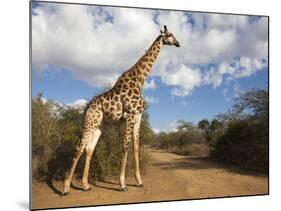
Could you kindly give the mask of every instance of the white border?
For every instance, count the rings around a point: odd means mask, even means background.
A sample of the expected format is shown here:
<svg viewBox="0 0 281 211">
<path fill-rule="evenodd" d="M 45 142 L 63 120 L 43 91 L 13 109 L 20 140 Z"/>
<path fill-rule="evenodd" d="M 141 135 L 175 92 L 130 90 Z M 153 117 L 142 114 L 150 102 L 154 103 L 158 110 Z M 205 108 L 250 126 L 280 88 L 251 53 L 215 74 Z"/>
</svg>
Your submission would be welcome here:
<svg viewBox="0 0 281 211">
<path fill-rule="evenodd" d="M 0 86 L 1 94 L 1 124 L 0 153 L 1 171 L 0 175 L 1 189 L 1 210 L 19 210 L 28 209 L 28 197 L 29 177 L 28 172 L 29 167 L 28 162 L 29 158 L 28 154 L 29 124 L 29 46 L 29 2 L 26 0 L 1 1 L 0 21 L 1 33 L 1 42 L 0 46 L 1 50 L 1 78 Z M 230 1 L 220 0 L 181 0 L 165 1 L 133 0 L 69 0 L 66 2 L 72 2 L 144 7 L 174 9 L 217 12 L 264 15 L 270 15 L 270 105 L 271 103 L 270 118 L 271 127 L 270 134 L 270 160 L 271 158 L 270 167 L 270 196 L 203 200 L 146 204 L 112 206 L 75 209 L 66 209 L 69 210 L 106 210 L 123 209 L 123 211 L 128 211 L 132 209 L 136 211 L 147 209 L 164 210 L 227 210 L 229 211 L 236 210 L 274 210 L 279 205 L 280 191 L 280 164 L 278 159 L 281 149 L 280 144 L 281 140 L 278 131 L 280 123 L 280 84 L 281 79 L 280 75 L 281 69 L 279 64 L 280 58 L 279 50 L 277 46 L 281 46 L 280 41 L 281 37 L 280 30 L 280 11 L 278 5 L 278 1 L 256 1 L 234 0 Z"/>
</svg>

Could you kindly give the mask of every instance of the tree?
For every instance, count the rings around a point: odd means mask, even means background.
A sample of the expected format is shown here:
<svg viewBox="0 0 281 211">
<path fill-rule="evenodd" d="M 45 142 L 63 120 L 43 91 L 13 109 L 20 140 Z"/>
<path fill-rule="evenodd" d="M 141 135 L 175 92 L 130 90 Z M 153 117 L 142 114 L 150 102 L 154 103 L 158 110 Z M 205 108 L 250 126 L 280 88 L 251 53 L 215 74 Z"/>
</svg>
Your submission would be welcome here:
<svg viewBox="0 0 281 211">
<path fill-rule="evenodd" d="M 140 137 L 141 143 L 147 144 L 153 142 L 151 141 L 155 139 L 154 138 L 155 135 L 152 129 L 149 119 L 148 107 L 146 103 L 145 106 L 145 108 L 143 112 L 142 117 L 140 128 Z"/>
<path fill-rule="evenodd" d="M 199 120 L 198 127 L 199 128 L 205 131 L 206 132 L 210 130 L 210 124 L 208 120 L 206 119 L 204 119 L 200 121 Z"/>
<path fill-rule="evenodd" d="M 202 119 L 204 120 L 199 121 L 198 125 L 196 126 L 200 129 L 204 131 L 205 140 L 206 142 L 210 142 L 212 137 L 211 136 L 211 127 L 210 122 L 206 119 Z"/>
<path fill-rule="evenodd" d="M 268 173 L 268 141 L 269 137 L 268 130 L 268 91 L 260 89 L 252 89 L 252 90 L 239 94 L 235 99 L 235 104 L 232 106 L 232 110 L 226 115 L 221 116 L 226 124 L 223 133 L 215 138 L 215 143 L 212 155 L 215 159 L 228 163 L 241 166 L 241 167 L 257 171 Z M 213 129 L 218 130 L 220 121 L 217 122 L 213 121 L 211 125 Z"/>
<path fill-rule="evenodd" d="M 68 141 L 76 143 L 77 142 L 78 142 L 82 131 L 83 113 L 80 112 L 79 109 L 68 107 L 60 110 L 60 118 L 58 121 L 60 127 L 61 135 L 63 136 L 64 140 L 64 141 Z"/>
<path fill-rule="evenodd" d="M 259 123 L 250 121 L 245 119 L 243 120 L 238 120 L 231 122 L 225 132 L 220 136 L 218 138 L 215 148 L 212 153 L 212 157 L 218 160 L 223 162 L 228 163 L 239 166 L 246 169 L 267 173 L 268 171 L 268 137 L 265 136 L 264 131 Z"/>
<path fill-rule="evenodd" d="M 232 113 L 238 118 L 250 118 L 254 120 L 259 121 L 266 123 L 268 122 L 269 106 L 268 108 L 269 104 L 268 102 L 269 98 L 268 92 L 267 90 L 257 89 L 253 89 L 249 91 L 244 93 L 239 94 L 235 99 L 235 103 L 233 106 Z"/>
<path fill-rule="evenodd" d="M 42 147 L 49 145 L 53 141 L 59 137 L 59 134 L 57 128 L 57 117 L 55 112 L 54 111 L 55 106 L 56 106 L 52 101 L 48 101 L 44 99 L 42 94 L 38 94 L 36 98 L 32 100 L 32 135 L 33 145 L 42 145 Z M 46 151 L 47 147 L 46 149 L 43 151 Z M 43 152 L 39 152 L 37 153 L 41 153 Z"/>
<path fill-rule="evenodd" d="M 35 177 L 40 180 L 44 180 L 46 175 L 47 170 L 47 164 L 48 160 L 52 153 L 55 146 L 61 139 L 60 133 L 58 125 L 58 118 L 57 114 L 55 110 L 57 105 L 51 101 L 45 99 L 42 94 L 38 94 L 36 98 L 32 99 L 32 158 L 33 156 L 32 164 L 33 168 L 32 169 Z M 45 176 L 40 176 L 43 174 Z"/>
<path fill-rule="evenodd" d="M 217 119 L 213 119 L 210 126 L 210 130 L 213 132 L 217 130 L 222 127 L 222 123 L 218 120 Z"/>
<path fill-rule="evenodd" d="M 192 130 L 194 127 L 194 125 L 190 122 L 183 120 L 178 120 L 177 123 L 178 124 L 177 128 L 179 131 L 188 130 Z"/>
</svg>

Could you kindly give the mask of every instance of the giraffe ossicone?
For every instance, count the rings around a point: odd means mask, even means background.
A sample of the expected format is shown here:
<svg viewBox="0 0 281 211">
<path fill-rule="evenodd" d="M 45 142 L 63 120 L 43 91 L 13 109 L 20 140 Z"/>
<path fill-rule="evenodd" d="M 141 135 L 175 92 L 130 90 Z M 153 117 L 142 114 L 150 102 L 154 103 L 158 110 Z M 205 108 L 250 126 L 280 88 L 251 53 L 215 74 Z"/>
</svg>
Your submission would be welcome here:
<svg viewBox="0 0 281 211">
<path fill-rule="evenodd" d="M 164 31 L 160 30 L 160 34 L 141 58 L 128 70 L 119 77 L 113 88 L 106 92 L 95 97 L 90 101 L 85 110 L 82 135 L 81 139 L 76 148 L 76 153 L 73 159 L 71 167 L 65 179 L 63 194 L 66 195 L 70 190 L 70 185 L 77 163 L 83 152 L 86 148 L 86 158 L 82 182 L 83 187 L 85 191 L 91 189 L 88 180 L 89 168 L 91 159 L 96 145 L 101 134 L 100 126 L 104 116 L 117 120 L 124 119 L 126 124 L 125 129 L 125 133 L 123 141 L 123 151 L 120 169 L 120 186 L 122 191 L 126 191 L 128 190 L 125 183 L 125 172 L 127 160 L 129 143 L 133 137 L 133 147 L 135 163 L 135 177 L 137 182 L 136 187 L 143 187 L 139 166 L 139 134 L 141 118 L 144 108 L 144 100 L 141 94 L 144 82 L 151 70 L 153 64 L 157 58 L 163 45 L 172 45 L 180 48 L 180 45 L 173 34 L 169 32 L 166 26 L 164 26 Z"/>
</svg>

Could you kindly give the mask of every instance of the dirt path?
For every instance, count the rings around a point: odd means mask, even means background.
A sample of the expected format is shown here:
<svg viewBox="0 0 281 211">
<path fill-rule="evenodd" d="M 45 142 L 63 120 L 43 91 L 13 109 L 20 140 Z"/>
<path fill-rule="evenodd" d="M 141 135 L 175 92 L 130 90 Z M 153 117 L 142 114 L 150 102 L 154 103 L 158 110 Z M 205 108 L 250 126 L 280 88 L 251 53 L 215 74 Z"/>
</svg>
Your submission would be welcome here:
<svg viewBox="0 0 281 211">
<path fill-rule="evenodd" d="M 146 148 L 151 158 L 147 167 L 147 171 L 143 178 L 144 188 L 134 187 L 135 181 L 133 177 L 127 177 L 128 192 L 119 192 L 118 179 L 112 180 L 108 180 L 105 182 L 98 182 L 93 186 L 91 191 L 83 192 L 78 189 L 71 189 L 71 193 L 65 197 L 56 194 L 46 185 L 37 185 L 33 189 L 33 209 L 53 207 L 73 207 L 78 206 L 110 204 L 128 203 L 150 201 L 157 201 L 181 199 L 204 198 L 212 197 L 231 196 L 243 195 L 268 194 L 268 177 L 264 176 L 257 176 L 243 173 L 236 169 L 223 166 L 209 160 L 200 158 L 194 158 L 177 155 L 159 150 Z M 54 184 L 58 190 L 62 190 L 62 183 Z"/>
</svg>

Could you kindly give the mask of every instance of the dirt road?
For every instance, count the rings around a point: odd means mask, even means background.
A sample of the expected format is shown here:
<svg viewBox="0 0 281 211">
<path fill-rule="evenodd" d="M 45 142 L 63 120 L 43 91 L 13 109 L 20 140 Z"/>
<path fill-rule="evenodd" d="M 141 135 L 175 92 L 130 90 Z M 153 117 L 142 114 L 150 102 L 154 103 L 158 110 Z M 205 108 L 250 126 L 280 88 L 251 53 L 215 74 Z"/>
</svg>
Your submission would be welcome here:
<svg viewBox="0 0 281 211">
<path fill-rule="evenodd" d="M 92 186 L 92 190 L 85 192 L 78 189 L 71 189 L 71 193 L 67 196 L 61 196 L 57 194 L 50 188 L 46 185 L 37 185 L 33 189 L 33 200 L 32 205 L 33 209 L 53 207 L 70 207 L 80 206 L 110 204 L 128 203 L 150 201 L 156 201 L 201 198 L 245 195 L 264 194 L 268 194 L 268 177 L 260 175 L 259 176 L 244 173 L 237 169 L 215 163 L 207 159 L 187 157 L 174 154 L 159 150 L 146 148 L 151 158 L 147 167 L 147 171 L 143 178 L 144 188 L 134 187 L 135 181 L 133 177 L 127 177 L 128 192 L 119 192 L 118 179 L 109 179 L 103 182 L 98 182 Z M 62 190 L 62 184 L 58 183 L 54 185 L 58 190 Z M 80 183 L 74 185 L 79 187 Z"/>
</svg>

